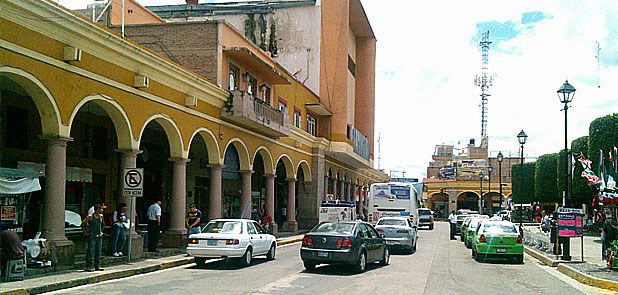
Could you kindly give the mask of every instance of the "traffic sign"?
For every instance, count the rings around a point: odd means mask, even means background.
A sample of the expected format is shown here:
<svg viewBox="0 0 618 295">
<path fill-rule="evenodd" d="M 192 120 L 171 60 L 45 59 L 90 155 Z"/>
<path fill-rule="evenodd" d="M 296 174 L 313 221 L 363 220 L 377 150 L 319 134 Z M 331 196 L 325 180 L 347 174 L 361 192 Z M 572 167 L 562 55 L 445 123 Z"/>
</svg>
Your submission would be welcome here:
<svg viewBox="0 0 618 295">
<path fill-rule="evenodd" d="M 123 180 L 124 178 L 123 189 L 123 195 L 127 197 L 143 197 L 143 168 L 124 168 L 124 175 Z"/>
</svg>

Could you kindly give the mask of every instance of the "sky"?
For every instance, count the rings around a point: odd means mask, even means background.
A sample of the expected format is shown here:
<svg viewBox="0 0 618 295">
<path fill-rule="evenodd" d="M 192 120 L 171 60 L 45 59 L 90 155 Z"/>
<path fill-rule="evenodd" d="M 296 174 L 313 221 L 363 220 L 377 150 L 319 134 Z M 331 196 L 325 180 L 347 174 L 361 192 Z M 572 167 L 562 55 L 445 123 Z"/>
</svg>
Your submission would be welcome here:
<svg viewBox="0 0 618 295">
<path fill-rule="evenodd" d="M 534 158 L 544 154 L 556 152 L 564 147 L 564 113 L 556 92 L 567 79 L 577 90 L 568 112 L 568 141 L 587 135 L 590 122 L 596 118 L 618 112 L 618 84 L 611 79 L 618 76 L 618 38 L 618 17 L 618 1 L 610 0 L 495 1 L 485 0 L 451 1 L 361 0 L 377 39 L 376 76 L 376 142 L 380 134 L 380 144 L 375 144 L 374 156 L 376 167 L 393 172 L 393 176 L 401 176 L 401 171 L 406 171 L 406 177 L 424 177 L 436 144 L 451 144 L 463 149 L 472 137 L 479 143 L 481 131 L 480 87 L 474 85 L 474 76 L 482 73 L 479 43 L 483 32 L 488 31 L 490 40 L 488 72 L 494 77 L 493 84 L 489 89 L 487 133 L 489 137 L 489 154 L 494 157 L 500 150 L 506 156 L 517 157 L 519 147 L 516 136 L 522 129 L 529 137 L 524 149 L 526 157 Z M 70 8 L 82 8 L 92 0 L 54 0 Z M 184 4 L 184 0 L 137 0 L 144 5 Z M 597 65 L 597 41 L 601 48 Z"/>
</svg>

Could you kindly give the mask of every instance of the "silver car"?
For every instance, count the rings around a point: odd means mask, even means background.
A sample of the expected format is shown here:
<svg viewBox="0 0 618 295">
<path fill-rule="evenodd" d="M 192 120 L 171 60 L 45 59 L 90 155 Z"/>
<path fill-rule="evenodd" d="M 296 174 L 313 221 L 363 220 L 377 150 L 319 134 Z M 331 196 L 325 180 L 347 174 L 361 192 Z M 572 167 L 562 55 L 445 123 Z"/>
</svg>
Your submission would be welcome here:
<svg viewBox="0 0 618 295">
<path fill-rule="evenodd" d="M 382 236 L 383 234 L 387 244 L 390 248 L 403 248 L 409 253 L 410 253 L 416 250 L 417 238 L 417 225 L 412 225 L 407 217 L 384 217 L 379 219 L 375 227 L 375 228 Z"/>
</svg>

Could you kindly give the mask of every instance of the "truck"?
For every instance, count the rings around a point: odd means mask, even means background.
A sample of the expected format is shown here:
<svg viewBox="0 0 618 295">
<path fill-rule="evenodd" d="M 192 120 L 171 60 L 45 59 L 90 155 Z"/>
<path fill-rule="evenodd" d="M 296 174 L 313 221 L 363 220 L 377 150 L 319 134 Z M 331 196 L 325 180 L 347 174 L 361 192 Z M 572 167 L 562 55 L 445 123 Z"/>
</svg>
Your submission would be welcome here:
<svg viewBox="0 0 618 295">
<path fill-rule="evenodd" d="M 322 201 L 319 212 L 319 222 L 329 222 L 344 221 L 353 221 L 357 219 L 356 212 L 356 208 L 354 202 L 345 202 L 337 200 L 335 201 Z"/>
</svg>

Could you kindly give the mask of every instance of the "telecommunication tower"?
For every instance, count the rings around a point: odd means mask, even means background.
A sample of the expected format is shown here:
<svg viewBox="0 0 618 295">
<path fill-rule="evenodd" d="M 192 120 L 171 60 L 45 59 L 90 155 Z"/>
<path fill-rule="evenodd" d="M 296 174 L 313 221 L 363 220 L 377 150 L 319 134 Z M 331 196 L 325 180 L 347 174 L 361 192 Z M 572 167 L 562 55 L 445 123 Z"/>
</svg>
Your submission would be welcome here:
<svg viewBox="0 0 618 295">
<path fill-rule="evenodd" d="M 482 139 L 481 141 L 481 145 L 487 145 L 487 116 L 488 110 L 487 106 L 488 102 L 488 97 L 491 96 L 488 92 L 491 85 L 492 87 L 493 80 L 493 76 L 489 74 L 488 69 L 488 58 L 489 46 L 492 42 L 489 39 L 489 31 L 486 31 L 483 35 L 479 45 L 481 49 L 482 65 L 482 70 L 480 75 L 477 74 L 474 81 L 475 85 L 481 87 L 481 135 Z"/>
</svg>

